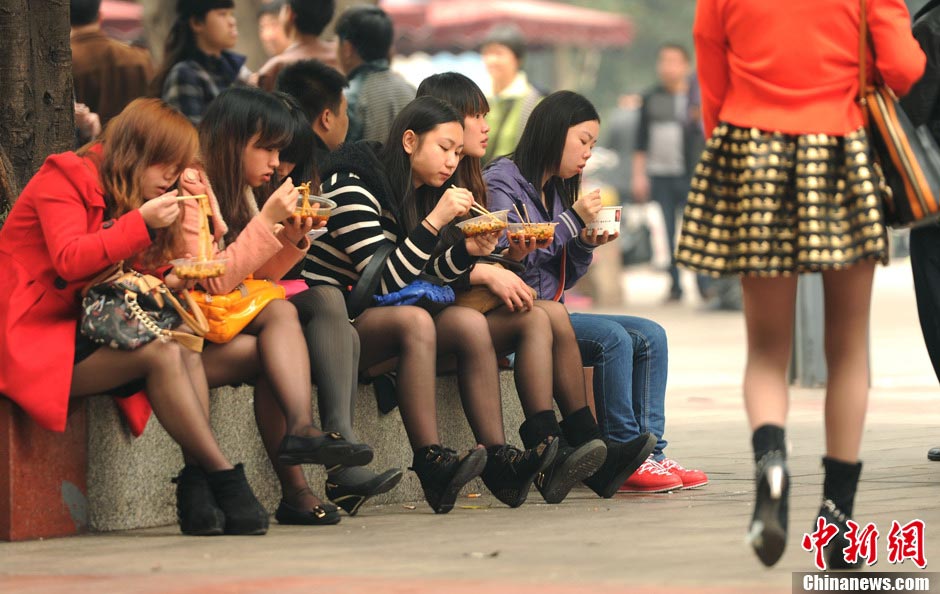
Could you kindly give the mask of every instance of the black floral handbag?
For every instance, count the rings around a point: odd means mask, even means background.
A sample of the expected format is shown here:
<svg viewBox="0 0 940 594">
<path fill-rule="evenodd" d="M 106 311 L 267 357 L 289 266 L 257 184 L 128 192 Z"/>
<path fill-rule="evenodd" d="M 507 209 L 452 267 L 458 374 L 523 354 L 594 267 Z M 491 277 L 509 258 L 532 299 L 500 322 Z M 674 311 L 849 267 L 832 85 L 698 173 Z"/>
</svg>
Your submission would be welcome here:
<svg viewBox="0 0 940 594">
<path fill-rule="evenodd" d="M 110 269 L 95 279 L 83 290 L 82 313 L 80 328 L 81 333 L 98 344 L 121 350 L 134 350 L 156 339 L 164 341 L 175 340 L 185 347 L 197 352 L 202 352 L 203 341 L 201 337 L 208 329 L 206 318 L 187 291 L 183 290 L 181 294 L 188 306 L 188 311 L 165 284 L 155 277 L 134 271 L 124 271 L 120 265 L 115 269 Z M 184 322 L 196 335 L 174 330 Z"/>
</svg>

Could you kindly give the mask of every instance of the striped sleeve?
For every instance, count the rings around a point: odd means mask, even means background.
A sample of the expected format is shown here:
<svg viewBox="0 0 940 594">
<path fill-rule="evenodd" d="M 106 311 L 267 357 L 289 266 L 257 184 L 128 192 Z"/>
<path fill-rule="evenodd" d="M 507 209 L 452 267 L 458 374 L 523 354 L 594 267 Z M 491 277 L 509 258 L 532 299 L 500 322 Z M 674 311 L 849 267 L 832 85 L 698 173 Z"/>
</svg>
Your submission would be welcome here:
<svg viewBox="0 0 940 594">
<path fill-rule="evenodd" d="M 382 242 L 391 241 L 397 243 L 398 247 L 389 257 L 382 274 L 379 292 L 385 294 L 397 291 L 416 279 L 426 265 L 437 242 L 437 237 L 420 225 L 399 243 L 401 230 L 396 221 L 383 211 L 377 199 L 364 187 L 355 183 L 355 178 L 350 177 L 348 182 L 323 195 L 339 204 L 331 213 L 328 235 L 315 242 L 312 257 L 307 260 L 304 276 L 314 282 L 325 282 L 347 286 L 354 285 Z"/>
<path fill-rule="evenodd" d="M 449 284 L 454 282 L 470 269 L 476 258 L 470 255 L 467 250 L 465 241 L 459 241 L 429 263 L 428 271 Z"/>
</svg>

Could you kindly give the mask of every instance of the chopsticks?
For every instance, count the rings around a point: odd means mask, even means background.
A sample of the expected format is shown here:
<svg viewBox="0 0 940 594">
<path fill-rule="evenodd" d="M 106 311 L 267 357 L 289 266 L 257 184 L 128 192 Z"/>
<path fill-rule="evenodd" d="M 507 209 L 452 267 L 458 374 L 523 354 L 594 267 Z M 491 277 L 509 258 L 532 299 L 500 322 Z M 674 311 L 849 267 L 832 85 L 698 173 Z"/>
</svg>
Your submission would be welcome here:
<svg viewBox="0 0 940 594">
<path fill-rule="evenodd" d="M 208 195 L 204 194 L 199 194 L 201 195 L 193 195 L 177 196 L 175 200 L 179 201 L 191 199 L 203 199 L 208 198 Z"/>
<path fill-rule="evenodd" d="M 525 218 L 521 213 L 515 203 L 513 203 L 513 207 L 515 210 L 521 222 L 528 224 L 532 224 L 525 204 L 523 204 L 523 209 L 525 213 Z"/>
</svg>

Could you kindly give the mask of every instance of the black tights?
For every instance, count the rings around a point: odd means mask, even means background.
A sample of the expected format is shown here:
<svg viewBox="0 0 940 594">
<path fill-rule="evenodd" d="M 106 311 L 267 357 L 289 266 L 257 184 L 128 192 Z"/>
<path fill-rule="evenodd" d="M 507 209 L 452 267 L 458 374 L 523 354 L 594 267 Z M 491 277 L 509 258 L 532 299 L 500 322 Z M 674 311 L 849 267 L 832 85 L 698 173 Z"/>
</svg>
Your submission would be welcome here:
<svg viewBox="0 0 940 594">
<path fill-rule="evenodd" d="M 207 344 L 203 354 L 203 360 L 209 385 L 213 387 L 248 382 L 255 384 L 254 408 L 256 421 L 266 451 L 281 485 L 283 497 L 296 506 L 309 509 L 321 502 L 312 494 L 300 467 L 280 464 L 277 459 L 277 450 L 285 434 L 316 436 L 322 433 L 313 426 L 309 363 L 306 344 L 294 306 L 284 300 L 275 300 L 268 304 L 260 314 L 233 340 L 224 344 Z"/>
<path fill-rule="evenodd" d="M 493 345 L 487 334 L 481 331 L 485 322 L 481 314 L 467 308 L 449 307 L 434 317 L 421 308 L 409 306 L 369 308 L 354 322 L 361 341 L 360 369 L 367 370 L 391 359 L 397 359 L 399 409 L 413 450 L 440 442 L 437 426 L 435 378 L 438 360 L 457 369 L 462 405 L 476 440 L 486 446 L 505 444 L 499 396 L 498 373 Z"/>
<path fill-rule="evenodd" d="M 534 306 L 547 314 L 550 322 L 553 339 L 551 355 L 554 395 L 563 418 L 588 405 L 585 387 L 581 355 L 576 336 L 570 321 L 570 316 L 564 304 L 555 301 L 537 300 Z M 515 365 L 519 365 L 518 352 Z"/>
</svg>

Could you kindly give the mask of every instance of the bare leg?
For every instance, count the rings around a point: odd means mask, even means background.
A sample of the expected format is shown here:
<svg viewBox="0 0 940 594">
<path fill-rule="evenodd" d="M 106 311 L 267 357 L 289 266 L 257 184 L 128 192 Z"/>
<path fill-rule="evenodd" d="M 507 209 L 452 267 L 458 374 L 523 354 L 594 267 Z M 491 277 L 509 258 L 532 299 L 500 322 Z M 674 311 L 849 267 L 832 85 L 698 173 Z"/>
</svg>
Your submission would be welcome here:
<svg viewBox="0 0 940 594">
<path fill-rule="evenodd" d="M 793 277 L 764 278 L 744 277 L 742 281 L 744 309 L 747 333 L 748 353 L 744 379 L 744 392 L 745 404 L 752 431 L 763 425 L 785 426 L 788 408 L 788 390 L 786 373 L 791 353 L 795 310 L 797 278 Z"/>
<path fill-rule="evenodd" d="M 188 365 L 184 360 L 184 349 L 174 342 L 154 341 L 134 351 L 123 351 L 107 348 L 100 348 L 74 368 L 70 395 L 75 397 L 99 394 L 137 379 L 145 378 L 150 403 L 157 418 L 170 436 L 207 472 L 231 469 L 232 466 L 221 451 L 210 428 L 207 416 L 199 397 L 194 390 Z"/>
<path fill-rule="evenodd" d="M 378 363 L 398 357 L 398 401 L 403 422 L 413 450 L 440 443 L 437 425 L 435 394 L 436 354 L 436 330 L 431 316 L 422 308 L 406 306 L 369 308 L 356 319 L 355 326 L 361 341 L 360 369 L 367 369 Z"/>
<path fill-rule="evenodd" d="M 438 340 L 438 356 L 443 366 L 451 364 L 456 365 L 459 388 L 463 408 L 477 442 L 487 446 L 506 444 L 503 430 L 497 359 L 487 320 L 480 312 L 466 307 L 453 306 L 445 309 L 435 317 Z"/>
<path fill-rule="evenodd" d="M 828 373 L 825 413 L 827 456 L 846 462 L 856 462 L 858 458 L 868 400 L 869 378 L 868 345 L 871 292 L 874 270 L 874 263 L 863 263 L 842 271 L 823 272 L 825 299 L 825 345 Z"/>
</svg>

